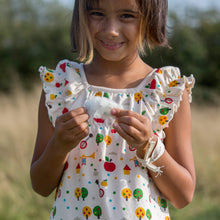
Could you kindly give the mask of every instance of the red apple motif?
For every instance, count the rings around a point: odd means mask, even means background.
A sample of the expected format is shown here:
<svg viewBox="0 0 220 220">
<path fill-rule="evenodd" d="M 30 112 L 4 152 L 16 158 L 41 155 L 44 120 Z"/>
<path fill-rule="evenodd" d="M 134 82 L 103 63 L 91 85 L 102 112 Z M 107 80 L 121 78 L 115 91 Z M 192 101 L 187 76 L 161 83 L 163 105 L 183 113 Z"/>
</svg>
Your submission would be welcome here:
<svg viewBox="0 0 220 220">
<path fill-rule="evenodd" d="M 104 164 L 104 169 L 109 172 L 113 172 L 116 168 L 116 166 L 112 161 L 112 159 L 108 160 L 110 159 L 107 157 L 105 157 L 106 162 Z"/>
</svg>

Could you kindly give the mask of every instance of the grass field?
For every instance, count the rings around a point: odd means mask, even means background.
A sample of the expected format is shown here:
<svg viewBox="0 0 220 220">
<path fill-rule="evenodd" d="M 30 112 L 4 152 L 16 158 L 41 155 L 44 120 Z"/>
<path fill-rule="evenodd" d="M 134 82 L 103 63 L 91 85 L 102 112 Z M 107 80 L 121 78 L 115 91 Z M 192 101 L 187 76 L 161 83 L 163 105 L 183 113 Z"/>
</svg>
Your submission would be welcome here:
<svg viewBox="0 0 220 220">
<path fill-rule="evenodd" d="M 0 109 L 0 202 L 0 220 L 48 220 L 50 209 L 52 205 L 53 196 L 45 199 L 35 194 L 32 190 L 29 178 L 29 169 L 35 140 L 37 124 L 37 111 L 40 94 L 40 88 L 36 87 L 32 93 L 25 93 L 18 89 L 12 94 L 7 96 L 0 95 L 1 108 Z M 171 215 L 174 220 L 220 220 L 220 212 L 219 208 L 220 202 L 220 162 L 219 158 L 220 152 L 220 107 L 210 107 L 206 105 L 200 106 L 192 105 L 192 136 L 193 148 L 195 160 L 197 176 L 197 186 L 195 196 L 193 202 L 187 207 L 181 210 L 176 210 L 171 207 Z"/>
</svg>

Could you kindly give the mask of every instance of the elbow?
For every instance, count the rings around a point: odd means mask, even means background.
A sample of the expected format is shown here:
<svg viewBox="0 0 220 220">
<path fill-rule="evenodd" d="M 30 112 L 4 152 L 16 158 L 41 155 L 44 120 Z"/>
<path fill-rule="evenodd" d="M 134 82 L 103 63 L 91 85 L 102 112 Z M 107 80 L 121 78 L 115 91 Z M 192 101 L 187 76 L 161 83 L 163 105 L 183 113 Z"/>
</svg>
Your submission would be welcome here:
<svg viewBox="0 0 220 220">
<path fill-rule="evenodd" d="M 39 188 L 39 187 L 32 183 L 32 188 L 34 191 L 35 192 L 39 195 L 43 197 L 48 197 L 51 193 L 52 192 L 47 192 Z"/>
<path fill-rule="evenodd" d="M 32 188 L 34 191 L 35 192 L 40 195 L 44 197 L 48 197 L 53 191 L 53 189 L 44 188 L 46 187 L 43 185 L 43 181 L 40 181 L 36 179 L 32 172 L 30 172 L 30 176 Z"/>
<path fill-rule="evenodd" d="M 194 193 L 189 193 L 189 195 L 182 196 L 182 198 L 177 201 L 173 202 L 171 202 L 176 209 L 182 209 L 189 205 L 192 201 L 193 199 Z"/>
<path fill-rule="evenodd" d="M 183 191 L 178 197 L 174 197 L 177 198 L 172 202 L 171 200 L 172 205 L 177 209 L 182 209 L 184 208 L 192 202 L 194 196 L 195 186 L 193 185 L 190 190 L 189 188 L 187 191 Z"/>
</svg>

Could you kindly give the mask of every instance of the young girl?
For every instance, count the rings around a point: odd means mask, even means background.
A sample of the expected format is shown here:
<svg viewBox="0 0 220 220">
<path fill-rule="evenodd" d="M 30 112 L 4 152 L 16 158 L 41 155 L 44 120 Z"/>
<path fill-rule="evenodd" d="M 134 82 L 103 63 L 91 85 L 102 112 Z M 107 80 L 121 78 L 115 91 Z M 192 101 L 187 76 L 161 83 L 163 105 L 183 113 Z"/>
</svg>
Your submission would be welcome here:
<svg viewBox="0 0 220 220">
<path fill-rule="evenodd" d="M 81 220 L 85 219 L 122 220 L 170 220 L 167 204 L 167 199 L 177 208 L 182 208 L 192 201 L 195 185 L 195 174 L 191 143 L 191 126 L 190 111 L 191 89 L 194 84 L 194 76 L 181 78 L 179 69 L 174 67 L 153 68 L 142 61 L 139 55 L 143 52 L 146 45 L 150 46 L 167 46 L 166 31 L 167 9 L 167 0 L 75 0 L 75 5 L 72 23 L 72 44 L 79 54 L 79 60 L 85 62 L 77 63 L 66 60 L 60 61 L 54 71 L 45 67 L 40 68 L 41 78 L 43 82 L 43 90 L 39 107 L 39 124 L 36 144 L 31 167 L 31 178 L 34 190 L 44 196 L 49 196 L 57 187 L 56 196 L 50 218 L 58 220 Z"/>
</svg>

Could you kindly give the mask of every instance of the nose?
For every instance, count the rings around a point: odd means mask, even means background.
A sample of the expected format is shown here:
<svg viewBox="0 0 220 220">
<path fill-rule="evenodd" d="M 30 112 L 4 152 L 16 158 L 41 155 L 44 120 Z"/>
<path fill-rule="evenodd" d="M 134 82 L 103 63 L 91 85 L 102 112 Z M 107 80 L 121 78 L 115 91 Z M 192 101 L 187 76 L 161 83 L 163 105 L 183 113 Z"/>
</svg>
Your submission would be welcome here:
<svg viewBox="0 0 220 220">
<path fill-rule="evenodd" d="M 104 23 L 103 27 L 104 31 L 107 35 L 111 37 L 115 37 L 119 36 L 120 25 L 118 21 L 116 19 L 112 18 L 108 18 Z"/>
</svg>

